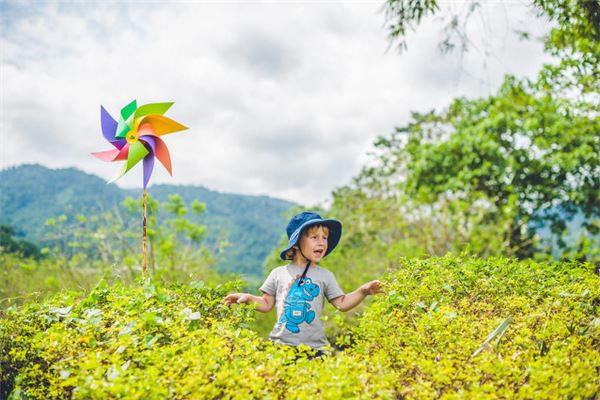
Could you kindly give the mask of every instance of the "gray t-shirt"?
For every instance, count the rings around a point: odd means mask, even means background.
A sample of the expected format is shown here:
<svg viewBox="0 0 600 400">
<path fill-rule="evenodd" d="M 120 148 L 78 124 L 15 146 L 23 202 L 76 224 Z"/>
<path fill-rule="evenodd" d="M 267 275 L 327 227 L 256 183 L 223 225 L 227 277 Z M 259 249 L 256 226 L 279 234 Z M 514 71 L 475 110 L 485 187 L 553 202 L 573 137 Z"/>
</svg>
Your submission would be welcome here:
<svg viewBox="0 0 600 400">
<path fill-rule="evenodd" d="M 309 266 L 304 284 L 299 287 L 299 280 L 305 267 L 292 264 L 273 269 L 259 290 L 275 297 L 275 302 L 277 309 L 277 321 L 270 335 L 270 339 L 276 343 L 294 346 L 303 344 L 315 349 L 320 349 L 328 345 L 323 325 L 320 319 L 325 298 L 330 301 L 344 294 L 337 282 L 332 272 L 318 266 Z"/>
</svg>

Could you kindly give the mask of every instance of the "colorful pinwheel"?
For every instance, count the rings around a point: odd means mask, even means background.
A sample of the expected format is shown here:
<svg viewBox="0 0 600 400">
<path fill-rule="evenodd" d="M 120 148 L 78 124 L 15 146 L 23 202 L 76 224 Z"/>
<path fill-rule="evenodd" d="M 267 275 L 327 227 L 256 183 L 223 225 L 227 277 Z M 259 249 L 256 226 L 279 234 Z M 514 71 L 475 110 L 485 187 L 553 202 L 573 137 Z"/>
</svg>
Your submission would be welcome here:
<svg viewBox="0 0 600 400">
<path fill-rule="evenodd" d="M 135 100 L 123 108 L 118 123 L 101 105 L 101 123 L 103 134 L 107 141 L 116 148 L 91 154 L 104 161 L 126 161 L 122 169 L 109 183 L 119 179 L 143 158 L 143 184 L 142 207 L 142 273 L 146 274 L 146 244 L 147 240 L 146 229 L 146 189 L 154 167 L 155 156 L 172 176 L 170 155 L 166 146 L 160 136 L 187 129 L 188 128 L 162 115 L 174 104 L 172 103 L 162 103 L 148 104 L 138 107 Z"/>
<path fill-rule="evenodd" d="M 160 136 L 187 129 L 188 128 L 168 118 L 163 115 L 174 103 L 160 103 L 148 104 L 138 107 L 135 100 L 123 108 L 118 123 L 101 105 L 101 123 L 103 134 L 107 141 L 113 145 L 116 149 L 91 153 L 96 157 L 105 161 L 126 161 L 121 170 L 109 183 L 119 179 L 143 158 L 143 187 L 146 189 L 154 167 L 155 157 L 161 162 L 168 172 L 172 175 L 170 155 L 166 145 Z"/>
</svg>

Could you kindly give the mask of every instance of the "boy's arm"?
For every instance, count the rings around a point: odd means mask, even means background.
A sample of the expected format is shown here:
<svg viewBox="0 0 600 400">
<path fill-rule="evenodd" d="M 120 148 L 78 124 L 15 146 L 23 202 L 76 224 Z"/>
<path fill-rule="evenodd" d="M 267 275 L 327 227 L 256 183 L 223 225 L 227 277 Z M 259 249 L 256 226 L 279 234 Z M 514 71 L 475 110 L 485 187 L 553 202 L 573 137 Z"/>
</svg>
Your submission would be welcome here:
<svg viewBox="0 0 600 400">
<path fill-rule="evenodd" d="M 335 298 L 330 301 L 332 305 L 341 311 L 347 311 L 355 307 L 359 304 L 369 295 L 379 293 L 383 293 L 381 286 L 381 282 L 378 280 L 377 280 L 366 283 L 353 292 Z"/>
<path fill-rule="evenodd" d="M 275 303 L 275 297 L 264 292 L 262 297 L 253 295 L 246 293 L 234 293 L 226 296 L 222 301 L 225 305 L 229 305 L 233 303 L 245 303 L 250 304 L 254 303 L 258 305 L 255 310 L 265 313 L 270 311 L 273 307 Z"/>
</svg>

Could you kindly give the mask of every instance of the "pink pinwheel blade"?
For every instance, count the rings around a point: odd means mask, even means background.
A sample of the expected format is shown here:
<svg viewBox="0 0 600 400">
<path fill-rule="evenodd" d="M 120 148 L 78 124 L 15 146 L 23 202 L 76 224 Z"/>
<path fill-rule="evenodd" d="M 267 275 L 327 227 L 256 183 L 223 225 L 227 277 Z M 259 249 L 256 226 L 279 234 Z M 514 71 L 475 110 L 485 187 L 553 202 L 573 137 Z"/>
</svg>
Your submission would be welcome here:
<svg viewBox="0 0 600 400">
<path fill-rule="evenodd" d="M 146 189 L 152 173 L 153 171 L 154 164 L 155 160 L 154 154 L 150 153 L 143 160 L 143 188 Z"/>
<path fill-rule="evenodd" d="M 113 149 L 109 150 L 100 152 L 92 152 L 91 154 L 96 157 L 104 161 L 114 161 L 117 157 L 119 155 L 120 151 L 119 149 Z"/>
</svg>

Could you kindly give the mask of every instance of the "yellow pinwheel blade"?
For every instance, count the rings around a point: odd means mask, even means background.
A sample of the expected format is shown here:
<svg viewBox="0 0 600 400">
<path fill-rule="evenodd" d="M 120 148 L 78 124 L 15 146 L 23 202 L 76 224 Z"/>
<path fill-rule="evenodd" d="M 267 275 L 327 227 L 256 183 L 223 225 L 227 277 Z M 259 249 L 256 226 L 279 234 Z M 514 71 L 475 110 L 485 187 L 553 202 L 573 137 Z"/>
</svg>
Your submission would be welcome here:
<svg viewBox="0 0 600 400">
<path fill-rule="evenodd" d="M 136 130 L 140 124 L 144 123 L 148 123 L 152 125 L 152 127 L 158 136 L 188 129 L 186 126 L 182 125 L 175 121 L 167 117 L 160 115 L 149 115 L 136 120 Z"/>
</svg>

